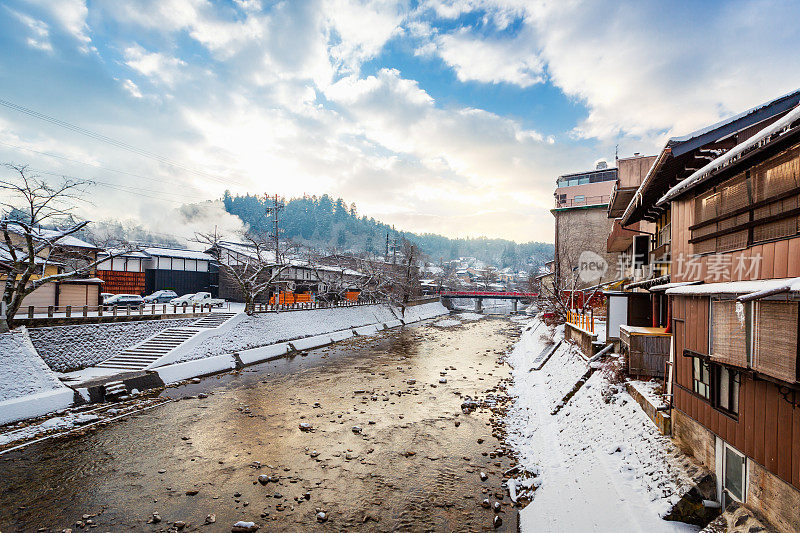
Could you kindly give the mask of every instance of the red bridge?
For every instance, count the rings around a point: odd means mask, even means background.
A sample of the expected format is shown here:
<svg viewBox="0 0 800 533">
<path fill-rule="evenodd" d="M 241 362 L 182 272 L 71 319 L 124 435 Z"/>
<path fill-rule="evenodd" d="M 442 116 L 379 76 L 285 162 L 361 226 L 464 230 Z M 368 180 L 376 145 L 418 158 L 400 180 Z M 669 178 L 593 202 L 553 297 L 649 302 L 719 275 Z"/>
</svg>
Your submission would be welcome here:
<svg viewBox="0 0 800 533">
<path fill-rule="evenodd" d="M 511 300 L 532 299 L 538 297 L 538 293 L 528 292 L 496 291 L 442 291 L 437 294 L 444 298 L 469 298 L 492 299 L 506 299 Z"/>
</svg>

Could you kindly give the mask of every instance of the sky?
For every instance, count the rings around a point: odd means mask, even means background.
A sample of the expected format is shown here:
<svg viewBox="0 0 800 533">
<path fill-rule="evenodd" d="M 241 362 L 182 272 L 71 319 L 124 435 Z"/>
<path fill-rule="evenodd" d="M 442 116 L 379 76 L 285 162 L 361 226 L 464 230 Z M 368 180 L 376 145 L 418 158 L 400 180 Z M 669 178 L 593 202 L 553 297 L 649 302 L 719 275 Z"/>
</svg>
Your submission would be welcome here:
<svg viewBox="0 0 800 533">
<path fill-rule="evenodd" d="M 27 164 L 49 180 L 63 175 L 95 181 L 83 214 L 93 220 L 112 218 L 136 221 L 157 232 L 179 236 L 215 224 L 233 230 L 237 224 L 214 204 L 188 222 L 180 204 L 221 198 L 223 191 L 293 196 L 329 194 L 357 204 L 359 212 L 409 231 L 459 237 L 485 236 L 553 242 L 553 191 L 557 175 L 593 168 L 597 160 L 657 153 L 669 136 L 682 135 L 800 87 L 800 1 L 736 1 L 562 0 L 550 1 L 498 0 L 299 0 L 283 1 L 233 0 L 5 0 L 0 11 L 0 161 Z M 58 120 L 40 119 L 7 106 L 18 106 Z"/>
</svg>

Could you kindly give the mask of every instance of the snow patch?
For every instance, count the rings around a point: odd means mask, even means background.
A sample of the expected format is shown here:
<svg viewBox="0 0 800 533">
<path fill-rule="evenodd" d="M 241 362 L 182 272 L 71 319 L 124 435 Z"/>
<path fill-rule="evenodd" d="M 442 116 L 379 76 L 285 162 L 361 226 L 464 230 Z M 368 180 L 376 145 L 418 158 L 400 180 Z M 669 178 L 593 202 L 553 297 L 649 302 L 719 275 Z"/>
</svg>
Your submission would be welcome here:
<svg viewBox="0 0 800 533">
<path fill-rule="evenodd" d="M 563 343 L 540 371 L 531 371 L 531 363 L 548 344 L 542 337 L 545 326 L 533 318 L 507 360 L 512 368 L 513 385 L 509 388 L 513 404 L 507 416 L 508 441 L 518 452 L 522 468 L 529 472 L 541 472 L 533 501 L 520 514 L 520 531 L 647 531 L 656 532 L 695 531 L 700 528 L 661 519 L 692 483 L 679 461 L 670 455 L 676 450 L 670 440 L 661 435 L 632 398 L 608 382 L 601 372 L 595 372 L 562 409 L 553 415 L 553 408 L 586 372 L 587 364 L 567 342 Z M 607 404 L 603 394 L 610 386 L 614 390 Z M 563 334 L 563 327 L 558 327 L 553 338 L 557 341 Z"/>
</svg>

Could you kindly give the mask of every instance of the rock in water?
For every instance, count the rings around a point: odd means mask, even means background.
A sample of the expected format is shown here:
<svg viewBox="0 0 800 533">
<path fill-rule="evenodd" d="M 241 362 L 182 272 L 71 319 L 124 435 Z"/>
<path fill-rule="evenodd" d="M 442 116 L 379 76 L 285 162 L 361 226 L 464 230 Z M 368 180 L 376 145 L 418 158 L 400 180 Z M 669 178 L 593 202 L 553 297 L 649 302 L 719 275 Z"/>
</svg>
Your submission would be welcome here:
<svg viewBox="0 0 800 533">
<path fill-rule="evenodd" d="M 482 501 L 481 504 L 483 508 L 489 509 L 491 506 L 490 500 L 487 498 Z"/>
<path fill-rule="evenodd" d="M 152 523 L 156 524 L 161 522 L 162 519 L 161 518 L 159 514 L 154 512 L 152 515 L 152 516 L 148 522 L 148 523 Z"/>
<path fill-rule="evenodd" d="M 321 511 L 316 514 L 316 520 L 321 523 L 327 521 L 327 516 L 325 512 L 324 512 Z"/>
<path fill-rule="evenodd" d="M 501 506 L 500 502 L 495 501 L 493 505 L 493 510 L 496 512 L 500 512 L 501 508 Z"/>
<path fill-rule="evenodd" d="M 268 475 L 262 474 L 257 477 L 258 482 L 262 485 L 266 485 L 270 481 L 270 477 Z"/>
<path fill-rule="evenodd" d="M 259 526 L 253 522 L 239 521 L 232 526 L 231 533 L 251 533 L 257 531 L 259 528 Z"/>
<path fill-rule="evenodd" d="M 495 515 L 493 520 L 493 524 L 494 528 L 499 528 L 502 524 L 502 520 L 500 516 Z"/>
<path fill-rule="evenodd" d="M 359 426 L 353 426 L 351 429 L 354 434 L 359 434 L 362 432 L 362 428 Z"/>
<path fill-rule="evenodd" d="M 488 478 L 488 476 L 485 472 L 481 471 L 479 475 L 481 480 L 482 481 L 486 481 Z"/>
<path fill-rule="evenodd" d="M 205 520 L 206 525 L 207 524 L 212 524 L 216 522 L 216 515 L 214 514 L 208 514 Z"/>
<path fill-rule="evenodd" d="M 302 431 L 306 431 L 307 432 L 312 430 L 312 427 L 310 423 L 305 422 L 301 422 L 299 425 L 299 429 Z"/>
</svg>

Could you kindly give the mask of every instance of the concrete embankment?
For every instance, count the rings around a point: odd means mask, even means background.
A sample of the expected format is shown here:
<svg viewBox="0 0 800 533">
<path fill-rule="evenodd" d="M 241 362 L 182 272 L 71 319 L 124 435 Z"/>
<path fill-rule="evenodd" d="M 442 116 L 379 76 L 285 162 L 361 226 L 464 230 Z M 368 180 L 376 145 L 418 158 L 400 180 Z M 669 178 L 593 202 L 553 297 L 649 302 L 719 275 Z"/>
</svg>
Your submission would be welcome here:
<svg viewBox="0 0 800 533">
<path fill-rule="evenodd" d="M 129 392 L 229 370 L 284 356 L 292 352 L 306 350 L 336 342 L 358 335 L 370 335 L 381 330 L 440 316 L 449 312 L 438 301 L 406 307 L 405 312 L 399 308 L 383 304 L 341 308 L 269 313 L 252 316 L 241 314 L 228 321 L 221 327 L 201 332 L 157 362 L 144 372 L 108 377 L 88 386 L 84 384 L 73 386 L 83 400 L 96 401 L 104 399 L 104 381 L 117 380 Z M 0 401 L 0 424 L 38 416 L 73 405 L 73 390 L 64 386 L 46 364 L 48 360 L 62 362 L 67 355 L 71 361 L 90 360 L 96 364 L 99 351 L 86 342 L 73 342 L 78 331 L 69 330 L 61 346 L 56 335 L 61 328 L 49 328 L 47 343 L 41 344 L 48 351 L 44 359 L 36 350 L 24 331 L 25 341 L 16 340 L 23 334 L 15 332 L 0 337 L 14 339 L 15 345 L 23 346 L 31 376 L 42 375 L 44 380 L 32 380 L 30 386 L 12 399 L 16 402 Z M 106 335 L 102 330 L 107 325 L 96 325 L 90 333 L 95 337 L 114 337 L 114 345 L 121 350 L 142 341 L 142 328 L 118 328 Z M 0 391 L 11 389 L 14 375 L 0 372 Z M 84 349 L 91 353 L 82 354 Z"/>
</svg>

